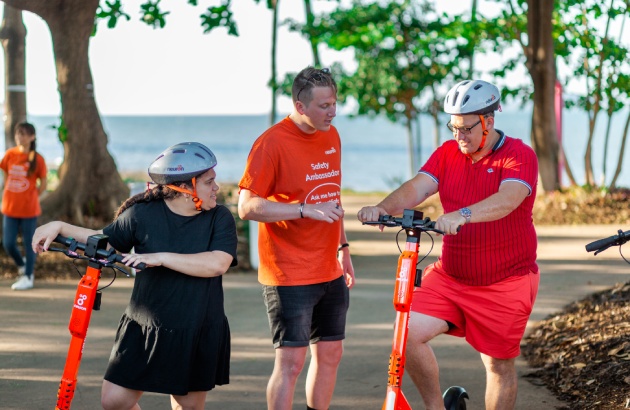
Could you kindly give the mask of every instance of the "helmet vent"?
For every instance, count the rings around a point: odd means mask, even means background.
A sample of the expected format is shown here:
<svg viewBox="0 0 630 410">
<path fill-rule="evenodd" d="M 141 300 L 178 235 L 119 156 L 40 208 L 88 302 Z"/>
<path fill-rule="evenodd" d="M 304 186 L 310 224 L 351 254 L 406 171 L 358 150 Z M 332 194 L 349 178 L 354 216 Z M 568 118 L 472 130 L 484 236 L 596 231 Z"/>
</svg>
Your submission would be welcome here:
<svg viewBox="0 0 630 410">
<path fill-rule="evenodd" d="M 172 151 L 175 154 L 180 153 L 184 153 L 187 151 L 184 149 L 176 149 Z"/>
<path fill-rule="evenodd" d="M 200 154 L 198 153 L 194 153 L 194 155 L 200 158 L 205 160 L 206 158 Z"/>
<path fill-rule="evenodd" d="M 464 98 L 464 99 L 462 103 L 462 107 L 463 106 L 467 103 L 470 98 L 469 94 L 468 96 L 467 94 Z"/>
<path fill-rule="evenodd" d="M 480 88 L 484 86 L 482 84 L 478 84 L 473 87 L 475 90 L 481 89 Z"/>
<path fill-rule="evenodd" d="M 453 107 L 456 103 L 458 99 L 459 93 L 460 92 L 456 92 L 453 99 L 452 103 Z"/>
</svg>

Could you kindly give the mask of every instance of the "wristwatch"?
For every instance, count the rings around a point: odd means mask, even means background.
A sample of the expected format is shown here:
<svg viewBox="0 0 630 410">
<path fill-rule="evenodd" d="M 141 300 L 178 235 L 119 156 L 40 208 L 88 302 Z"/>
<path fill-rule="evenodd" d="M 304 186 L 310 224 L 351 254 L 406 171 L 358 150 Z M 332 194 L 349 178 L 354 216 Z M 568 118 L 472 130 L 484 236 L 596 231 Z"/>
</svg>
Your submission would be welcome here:
<svg viewBox="0 0 630 410">
<path fill-rule="evenodd" d="M 466 207 L 459 209 L 459 211 L 460 215 L 464 217 L 466 221 L 466 223 L 470 223 L 472 213 L 470 209 Z"/>
</svg>

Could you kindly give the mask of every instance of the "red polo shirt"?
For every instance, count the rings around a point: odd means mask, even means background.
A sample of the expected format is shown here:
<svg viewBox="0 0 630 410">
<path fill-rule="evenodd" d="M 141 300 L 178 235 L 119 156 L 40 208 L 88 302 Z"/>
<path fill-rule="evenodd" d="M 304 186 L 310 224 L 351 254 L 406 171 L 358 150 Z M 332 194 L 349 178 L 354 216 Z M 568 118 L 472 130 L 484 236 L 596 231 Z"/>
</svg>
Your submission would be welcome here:
<svg viewBox="0 0 630 410">
<path fill-rule="evenodd" d="M 457 235 L 444 236 L 442 253 L 437 263 L 438 267 L 463 284 L 480 286 L 492 284 L 511 276 L 524 276 L 530 271 L 537 271 L 536 259 L 537 239 L 532 217 L 532 211 L 535 198 L 538 175 L 538 164 L 535 152 L 520 140 L 507 137 L 500 131 L 501 138 L 495 146 L 493 152 L 475 163 L 460 151 L 456 140 L 449 140 L 436 150 L 419 172 L 426 174 L 437 182 L 441 202 L 446 214 L 479 202 L 498 192 L 502 183 L 520 183 L 528 187 L 530 194 L 511 214 L 495 221 L 463 225 Z"/>
</svg>

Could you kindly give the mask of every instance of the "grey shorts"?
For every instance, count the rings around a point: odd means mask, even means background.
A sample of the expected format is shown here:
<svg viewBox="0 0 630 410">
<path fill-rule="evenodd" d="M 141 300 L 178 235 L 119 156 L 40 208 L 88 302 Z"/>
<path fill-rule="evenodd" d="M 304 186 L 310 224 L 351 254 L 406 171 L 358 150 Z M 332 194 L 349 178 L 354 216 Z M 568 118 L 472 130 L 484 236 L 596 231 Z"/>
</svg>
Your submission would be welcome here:
<svg viewBox="0 0 630 410">
<path fill-rule="evenodd" d="M 269 286 L 263 285 L 263 297 L 267 310 L 273 342 L 275 349 L 282 346 L 293 347 L 302 347 L 320 341 L 332 341 L 343 340 L 345 336 L 346 315 L 349 305 L 349 291 L 343 275 L 341 277 L 332 281 L 309 285 L 293 286 Z"/>
</svg>

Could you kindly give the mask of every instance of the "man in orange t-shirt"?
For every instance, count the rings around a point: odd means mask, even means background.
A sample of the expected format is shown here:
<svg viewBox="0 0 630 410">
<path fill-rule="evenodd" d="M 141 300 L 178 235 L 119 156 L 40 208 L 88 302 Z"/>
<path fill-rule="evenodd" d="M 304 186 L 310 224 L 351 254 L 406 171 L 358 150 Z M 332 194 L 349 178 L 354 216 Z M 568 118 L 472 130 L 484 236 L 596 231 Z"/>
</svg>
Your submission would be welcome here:
<svg viewBox="0 0 630 410">
<path fill-rule="evenodd" d="M 259 221 L 259 280 L 262 285 L 276 356 L 274 369 L 267 387 L 268 409 L 291 409 L 297 379 L 304 365 L 309 344 L 311 348 L 311 359 L 306 383 L 307 409 L 328 409 L 333 395 L 337 371 L 342 355 L 346 316 L 349 303 L 349 289 L 354 285 L 354 273 L 344 228 L 340 194 L 341 176 L 341 146 L 338 132 L 331 123 L 336 114 L 337 88 L 329 70 L 307 67 L 296 76 L 292 89 L 294 109 L 290 115 L 269 129 L 256 140 L 249 155 L 245 171 L 240 183 L 239 215 L 242 219 Z"/>
</svg>

